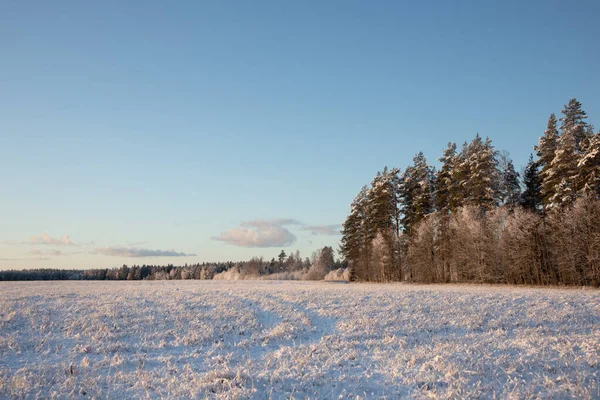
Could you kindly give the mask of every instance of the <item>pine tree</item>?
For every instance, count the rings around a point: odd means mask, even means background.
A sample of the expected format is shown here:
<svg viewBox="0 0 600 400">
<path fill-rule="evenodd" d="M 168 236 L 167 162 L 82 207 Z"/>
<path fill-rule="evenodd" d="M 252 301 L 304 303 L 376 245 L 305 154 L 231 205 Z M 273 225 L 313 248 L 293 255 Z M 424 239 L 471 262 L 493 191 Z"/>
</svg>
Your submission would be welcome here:
<svg viewBox="0 0 600 400">
<path fill-rule="evenodd" d="M 278 256 L 279 268 L 279 272 L 282 272 L 284 269 L 284 260 L 285 260 L 287 256 L 283 248 Z"/>
<path fill-rule="evenodd" d="M 521 205 L 526 209 L 533 212 L 540 212 L 542 205 L 541 182 L 538 170 L 538 164 L 534 161 L 532 153 L 531 155 L 524 172 L 523 181 L 525 188 L 521 196 Z"/>
<path fill-rule="evenodd" d="M 440 261 L 441 271 L 441 280 L 446 282 L 450 280 L 450 265 L 449 263 L 451 250 L 449 229 L 450 223 L 450 213 L 454 213 L 462 204 L 462 194 L 460 174 L 458 167 L 463 160 L 456 152 L 457 147 L 455 143 L 450 142 L 439 160 L 442 164 L 441 168 L 436 175 L 435 188 L 435 196 L 437 212 L 442 216 L 439 219 L 439 228 L 438 249 L 437 253 Z"/>
<path fill-rule="evenodd" d="M 395 246 L 398 229 L 397 225 L 398 219 L 398 207 L 397 203 L 398 199 L 398 176 L 399 170 L 394 168 L 389 171 L 386 166 L 382 172 L 378 172 L 376 176 L 371 183 L 371 187 L 368 193 L 368 202 L 367 217 L 369 230 L 367 234 L 368 239 L 372 242 L 380 233 L 386 243 L 388 254 L 386 257 L 387 262 L 383 265 L 384 270 L 382 273 L 385 280 L 391 280 L 397 269 L 396 251 Z M 379 272 L 376 272 L 376 276 L 379 276 Z"/>
<path fill-rule="evenodd" d="M 554 194 L 549 200 L 547 206 L 550 210 L 564 207 L 572 204 L 575 198 L 577 191 L 575 183 L 577 175 L 577 166 L 578 158 L 576 152 L 576 141 L 572 130 L 567 130 L 558 138 L 556 153 L 547 174 L 548 179 L 553 182 L 559 182 L 554 188 Z"/>
<path fill-rule="evenodd" d="M 587 177 L 580 172 L 577 168 L 580 160 L 584 157 L 586 150 L 591 143 L 591 133 L 588 125 L 585 121 L 587 114 L 583 110 L 580 102 L 573 98 L 568 103 L 562 111 L 561 126 L 562 136 L 570 136 L 564 139 L 563 147 L 569 154 L 562 154 L 562 160 L 559 162 L 568 162 L 571 164 L 562 166 L 563 173 L 569 173 L 569 176 L 561 176 L 561 186 L 566 192 L 562 194 L 562 197 L 568 196 L 572 201 L 574 197 L 581 193 L 586 184 Z"/>
<path fill-rule="evenodd" d="M 435 176 L 435 199 L 436 209 L 444 215 L 455 210 L 462 205 L 462 190 L 460 172 L 457 167 L 462 163 L 462 159 L 460 155 L 456 153 L 456 143 L 450 142 L 438 161 L 442 163 L 442 166 Z"/>
<path fill-rule="evenodd" d="M 575 148 L 577 152 L 581 152 L 582 148 L 582 144 L 586 136 L 587 125 L 584 120 L 587 118 L 587 114 L 583 111 L 581 103 L 574 98 L 572 98 L 561 112 L 563 116 L 561 119 L 561 131 L 563 135 L 568 132 L 572 134 L 575 144 Z"/>
<path fill-rule="evenodd" d="M 364 280 L 368 279 L 369 268 L 368 263 L 369 259 L 370 241 L 367 237 L 367 231 L 368 229 L 366 217 L 368 196 L 367 198 L 368 189 L 365 185 L 353 201 L 350 208 L 350 212 L 343 225 L 340 252 L 348 262 L 352 272 L 357 279 Z"/>
<path fill-rule="evenodd" d="M 554 196 L 556 187 L 560 181 L 551 170 L 551 165 L 555 156 L 559 134 L 557 128 L 557 122 L 555 114 L 551 114 L 547 124 L 547 128 L 542 137 L 540 137 L 538 145 L 535 148 L 538 159 L 537 164 L 540 169 L 541 190 L 542 200 L 544 205 L 550 204 L 550 199 Z"/>
<path fill-rule="evenodd" d="M 402 217 L 401 222 L 406 233 L 410 235 L 413 227 L 417 225 L 424 217 L 434 211 L 434 172 L 432 167 L 428 165 L 423 153 L 419 152 L 413 159 L 413 165 L 406 168 L 401 180 L 400 193 Z"/>
<path fill-rule="evenodd" d="M 484 213 L 489 210 L 498 205 L 500 195 L 500 176 L 498 172 L 496 154 L 489 138 L 483 141 L 478 133 L 475 139 L 468 145 L 463 163 L 465 164 L 464 171 L 468 171 L 463 181 L 467 204 L 478 207 Z"/>
</svg>

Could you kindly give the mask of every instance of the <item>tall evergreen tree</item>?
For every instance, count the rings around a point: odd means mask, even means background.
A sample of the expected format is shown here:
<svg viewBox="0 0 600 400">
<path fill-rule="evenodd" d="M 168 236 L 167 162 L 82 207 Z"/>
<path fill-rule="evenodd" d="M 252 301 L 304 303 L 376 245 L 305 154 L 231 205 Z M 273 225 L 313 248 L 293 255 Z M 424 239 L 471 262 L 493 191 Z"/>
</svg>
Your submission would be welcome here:
<svg viewBox="0 0 600 400">
<path fill-rule="evenodd" d="M 428 165 L 423 153 L 419 152 L 413 159 L 413 165 L 406 168 L 401 180 L 400 192 L 402 219 L 401 220 L 404 230 L 407 234 L 411 235 L 413 227 L 417 225 L 424 217 L 434 211 L 434 172 L 432 167 Z"/>
<path fill-rule="evenodd" d="M 445 215 L 450 211 L 456 208 L 456 205 L 453 200 L 453 190 L 457 183 L 452 174 L 455 167 L 455 163 L 457 158 L 456 151 L 456 143 L 448 143 L 447 147 L 443 152 L 443 156 L 437 160 L 443 164 L 436 175 L 435 185 L 436 191 L 435 190 L 436 207 L 438 211 Z"/>
<path fill-rule="evenodd" d="M 589 135 L 583 152 L 578 161 L 578 178 L 580 189 L 580 194 L 585 195 L 589 195 L 600 196 L 600 132 Z"/>
<path fill-rule="evenodd" d="M 369 270 L 368 262 L 370 257 L 370 240 L 367 235 L 368 227 L 367 214 L 368 188 L 364 186 L 353 201 L 350 208 L 350 212 L 343 225 L 340 251 L 343 256 L 348 262 L 351 273 L 358 279 L 363 280 L 368 280 Z"/>
<path fill-rule="evenodd" d="M 557 147 L 557 143 L 559 136 L 557 128 L 557 122 L 555 114 L 551 114 L 544 135 L 540 137 L 538 145 L 535 148 L 538 159 L 537 163 L 540 170 L 539 172 L 541 180 L 541 193 L 544 206 L 550 204 L 550 199 L 554 196 L 556 188 L 560 180 L 551 170 Z"/>
<path fill-rule="evenodd" d="M 560 119 L 561 123 L 561 131 L 563 135 L 566 133 L 570 133 L 574 139 L 576 152 L 581 152 L 583 143 L 586 137 L 587 125 L 585 121 L 587 114 L 582 108 L 582 104 L 573 97 L 564 107 L 564 108 L 561 112 L 564 116 Z"/>
<path fill-rule="evenodd" d="M 538 170 L 538 164 L 534 161 L 532 153 L 523 174 L 523 183 L 525 188 L 521 196 L 521 205 L 526 209 L 533 212 L 540 212 L 542 205 L 541 182 L 540 176 Z"/>
<path fill-rule="evenodd" d="M 507 151 L 500 151 L 497 156 L 500 175 L 500 191 L 499 189 L 501 203 L 507 207 L 512 211 L 520 202 L 521 195 L 520 174 L 515 171 L 513 162 L 511 160 Z"/>
<path fill-rule="evenodd" d="M 489 211 L 498 204 L 500 196 L 500 176 L 498 172 L 496 154 L 489 138 L 483 141 L 478 133 L 475 139 L 468 145 L 463 163 L 467 165 L 463 167 L 464 172 L 468 171 L 463 181 L 467 204 L 478 207 L 483 212 Z"/>
<path fill-rule="evenodd" d="M 549 200 L 548 209 L 555 209 L 570 205 L 574 200 L 577 193 L 577 189 L 576 185 L 578 157 L 576 151 L 577 144 L 572 130 L 566 130 L 558 139 L 556 152 L 547 176 L 550 181 L 559 183 L 554 188 L 554 194 Z"/>
<path fill-rule="evenodd" d="M 564 140 L 559 140 L 559 146 L 561 153 L 559 159 L 553 162 L 560 172 L 560 183 L 561 193 L 554 199 L 570 199 L 569 203 L 573 201 L 576 196 L 581 193 L 586 184 L 587 178 L 578 168 L 579 160 L 584 156 L 586 148 L 591 144 L 591 137 L 588 124 L 585 121 L 587 114 L 583 111 L 581 103 L 572 97 L 561 112 L 563 115 L 561 119 L 561 136 Z M 560 205 L 565 201 L 559 201 Z"/>
<path fill-rule="evenodd" d="M 369 230 L 368 237 L 372 242 L 380 234 L 385 242 L 388 254 L 386 258 L 387 262 L 381 265 L 384 271 L 378 271 L 375 273 L 377 277 L 381 276 L 385 280 L 391 280 L 397 269 L 396 253 L 398 212 L 398 176 L 399 170 L 394 168 L 389 171 L 386 166 L 382 172 L 378 172 L 376 176 L 371 183 L 371 187 L 368 193 L 368 208 L 367 215 Z"/>
</svg>

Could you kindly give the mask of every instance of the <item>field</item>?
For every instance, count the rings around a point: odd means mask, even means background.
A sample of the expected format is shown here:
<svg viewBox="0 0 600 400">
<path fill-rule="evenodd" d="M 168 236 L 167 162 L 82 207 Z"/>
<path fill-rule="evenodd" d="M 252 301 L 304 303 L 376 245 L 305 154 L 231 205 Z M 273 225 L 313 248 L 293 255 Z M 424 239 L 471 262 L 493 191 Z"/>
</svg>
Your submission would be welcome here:
<svg viewBox="0 0 600 400">
<path fill-rule="evenodd" d="M 600 294 L 598 290 L 463 286 L 378 285 L 313 282 L 285 282 L 145 281 L 141 282 L 88 282 L 0 283 L 0 398 L 216 398 L 557 398 L 600 398 Z"/>
</svg>

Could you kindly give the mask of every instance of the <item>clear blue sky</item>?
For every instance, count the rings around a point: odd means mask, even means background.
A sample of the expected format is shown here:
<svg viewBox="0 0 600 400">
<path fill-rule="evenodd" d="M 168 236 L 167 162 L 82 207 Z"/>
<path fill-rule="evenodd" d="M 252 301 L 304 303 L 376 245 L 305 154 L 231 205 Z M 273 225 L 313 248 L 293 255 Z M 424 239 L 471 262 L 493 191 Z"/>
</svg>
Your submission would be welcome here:
<svg viewBox="0 0 600 400">
<path fill-rule="evenodd" d="M 304 257 L 322 245 L 338 246 L 339 236 L 327 234 L 345 219 L 352 197 L 385 165 L 404 168 L 420 149 L 432 163 L 449 141 L 471 140 L 477 132 L 492 139 L 497 148 L 509 151 L 519 169 L 525 162 L 552 111 L 558 113 L 572 96 L 581 101 L 592 123 L 599 124 L 600 1 L 463 1 L 455 2 L 345 1 L 138 1 L 96 1 L 0 2 L 0 268 L 48 267 L 85 268 L 151 263 L 161 264 L 276 256 L 280 249 L 300 250 Z"/>
</svg>

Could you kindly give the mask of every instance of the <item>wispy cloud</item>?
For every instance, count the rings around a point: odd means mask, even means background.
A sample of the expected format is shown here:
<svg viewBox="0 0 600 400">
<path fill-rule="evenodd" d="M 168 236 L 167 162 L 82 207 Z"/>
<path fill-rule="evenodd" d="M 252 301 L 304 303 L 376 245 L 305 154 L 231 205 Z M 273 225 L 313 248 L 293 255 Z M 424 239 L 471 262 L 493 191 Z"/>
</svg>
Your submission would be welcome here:
<svg viewBox="0 0 600 400">
<path fill-rule="evenodd" d="M 315 235 L 340 235 L 341 225 L 337 224 L 331 225 L 305 225 L 300 229 L 308 231 Z"/>
<path fill-rule="evenodd" d="M 3 244 L 11 246 L 19 246 L 23 245 L 30 246 L 36 246 L 40 245 L 45 246 L 75 247 L 88 246 L 94 246 L 94 242 L 73 242 L 69 235 L 63 235 L 60 237 L 55 237 L 51 236 L 46 233 L 42 233 L 41 235 L 36 235 L 25 241 L 21 240 L 8 240 L 0 241 L 0 244 Z"/>
<path fill-rule="evenodd" d="M 96 248 L 94 254 L 100 254 L 109 256 L 138 258 L 149 257 L 183 257 L 196 256 L 196 254 L 189 254 L 172 250 L 147 249 L 132 247 L 124 247 L 112 246 L 110 247 Z"/>
<path fill-rule="evenodd" d="M 64 235 L 59 238 L 50 237 L 47 233 L 43 233 L 39 236 L 33 236 L 30 241 L 30 244 L 52 245 L 65 246 L 73 246 L 74 244 L 68 235 Z"/>
<path fill-rule="evenodd" d="M 287 229 L 284 225 L 301 225 L 302 223 L 293 219 L 277 219 L 275 220 L 258 220 L 242 222 L 239 226 L 222 233 L 218 236 L 211 239 L 215 240 L 222 241 L 228 244 L 241 247 L 257 247 L 261 248 L 272 247 L 285 247 L 293 244 L 296 240 L 296 236 Z"/>
<path fill-rule="evenodd" d="M 60 256 L 64 254 L 60 250 L 56 250 L 52 249 L 54 250 L 33 250 L 29 251 L 29 254 L 32 255 L 37 255 L 39 256 L 43 255 L 52 256 Z"/>
<path fill-rule="evenodd" d="M 135 247 L 146 244 L 147 242 L 148 241 L 135 242 L 131 242 L 127 241 L 127 246 L 134 247 Z"/>
</svg>

